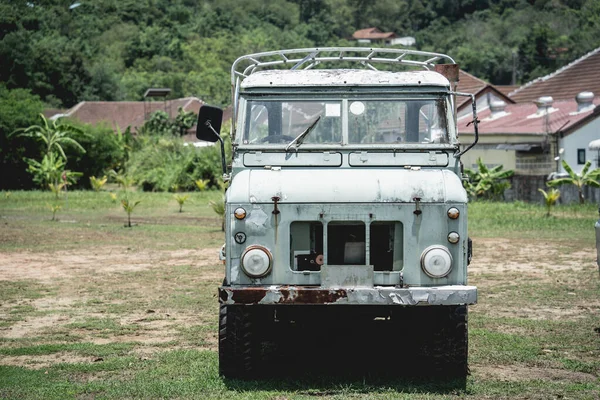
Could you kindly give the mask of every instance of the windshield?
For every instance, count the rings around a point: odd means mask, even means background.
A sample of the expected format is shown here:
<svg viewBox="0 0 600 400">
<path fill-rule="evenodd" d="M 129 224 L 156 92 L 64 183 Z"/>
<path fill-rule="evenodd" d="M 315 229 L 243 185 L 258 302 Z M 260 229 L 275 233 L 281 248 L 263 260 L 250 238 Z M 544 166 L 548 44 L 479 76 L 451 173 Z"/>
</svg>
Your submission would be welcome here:
<svg viewBox="0 0 600 400">
<path fill-rule="evenodd" d="M 245 127 L 242 137 L 242 144 L 248 145 L 269 144 L 287 145 L 313 125 L 301 140 L 305 144 L 392 144 L 415 143 L 449 143 L 446 120 L 446 100 L 442 98 L 431 99 L 365 100 L 309 101 L 251 100 L 246 102 Z"/>
</svg>

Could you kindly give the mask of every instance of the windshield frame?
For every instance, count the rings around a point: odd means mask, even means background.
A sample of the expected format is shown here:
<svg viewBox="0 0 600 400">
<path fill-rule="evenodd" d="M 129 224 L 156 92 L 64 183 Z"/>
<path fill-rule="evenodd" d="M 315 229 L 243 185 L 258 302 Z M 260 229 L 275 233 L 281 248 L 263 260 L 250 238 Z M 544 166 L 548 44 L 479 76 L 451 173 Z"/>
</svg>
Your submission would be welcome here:
<svg viewBox="0 0 600 400">
<path fill-rule="evenodd" d="M 342 143 L 313 143 L 305 142 L 298 146 L 291 146 L 291 150 L 306 149 L 322 149 L 326 150 L 337 149 L 398 149 L 413 150 L 417 149 L 432 150 L 441 150 L 456 149 L 459 144 L 455 125 L 454 102 L 453 96 L 447 90 L 398 92 L 382 91 L 379 87 L 376 93 L 372 90 L 363 92 L 334 91 L 302 92 L 292 94 L 288 92 L 272 93 L 240 93 L 239 104 L 239 112 L 235 124 L 241 128 L 234 139 L 235 146 L 240 149 L 256 150 L 260 149 L 271 150 L 284 150 L 290 143 L 243 143 L 244 130 L 250 129 L 245 123 L 250 103 L 254 101 L 262 102 L 269 101 L 292 102 L 296 101 L 303 102 L 342 102 Z M 355 101 L 405 101 L 416 100 L 421 101 L 442 99 L 446 104 L 444 118 L 446 122 L 446 126 L 448 141 L 444 143 L 349 143 L 348 136 L 348 103 Z"/>
</svg>

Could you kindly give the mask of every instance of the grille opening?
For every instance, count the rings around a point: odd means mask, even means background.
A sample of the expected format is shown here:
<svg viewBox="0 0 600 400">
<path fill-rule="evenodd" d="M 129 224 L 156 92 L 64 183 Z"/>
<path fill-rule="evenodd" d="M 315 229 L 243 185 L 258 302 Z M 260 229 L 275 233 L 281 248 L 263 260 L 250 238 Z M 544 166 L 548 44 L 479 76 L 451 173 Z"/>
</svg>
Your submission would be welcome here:
<svg viewBox="0 0 600 400">
<path fill-rule="evenodd" d="M 328 250 L 327 263 L 331 265 L 362 265 L 366 264 L 366 233 L 365 224 L 359 221 L 355 222 L 348 222 L 330 222 L 327 227 L 327 248 Z"/>
<path fill-rule="evenodd" d="M 320 267 L 322 263 L 323 249 L 323 226 L 321 222 L 309 221 L 297 221 L 290 224 L 290 263 L 292 270 L 299 271 L 320 271 Z"/>
<path fill-rule="evenodd" d="M 370 241 L 369 252 L 370 264 L 374 266 L 374 271 L 388 271 L 401 270 L 403 257 L 402 254 L 402 239 L 403 231 L 401 222 L 388 222 L 378 221 L 370 224 Z"/>
</svg>

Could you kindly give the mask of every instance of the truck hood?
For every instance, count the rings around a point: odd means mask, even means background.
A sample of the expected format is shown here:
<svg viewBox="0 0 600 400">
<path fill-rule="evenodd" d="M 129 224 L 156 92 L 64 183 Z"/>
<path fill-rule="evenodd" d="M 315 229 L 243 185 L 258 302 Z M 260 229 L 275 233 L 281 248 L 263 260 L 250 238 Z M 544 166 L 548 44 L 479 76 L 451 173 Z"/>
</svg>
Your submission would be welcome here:
<svg viewBox="0 0 600 400">
<path fill-rule="evenodd" d="M 227 202 L 232 203 L 273 203 L 272 197 L 279 196 L 279 203 L 360 203 L 413 202 L 415 197 L 420 197 L 422 202 L 442 202 L 463 203 L 467 202 L 467 196 L 460 179 L 449 170 L 437 170 L 373 169 L 266 169 L 244 170 L 235 175 L 227 192 Z"/>
</svg>

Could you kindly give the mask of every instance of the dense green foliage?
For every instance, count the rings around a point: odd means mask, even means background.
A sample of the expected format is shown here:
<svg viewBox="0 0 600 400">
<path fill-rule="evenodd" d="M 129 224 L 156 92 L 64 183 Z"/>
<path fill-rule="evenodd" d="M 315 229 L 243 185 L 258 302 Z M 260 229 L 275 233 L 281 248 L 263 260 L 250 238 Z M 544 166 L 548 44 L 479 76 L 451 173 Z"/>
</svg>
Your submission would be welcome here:
<svg viewBox="0 0 600 400">
<path fill-rule="evenodd" d="M 230 0 L 106 0 L 73 2 L 69 0 L 2 1 L 0 8 L 0 80 L 9 88 L 26 88 L 50 105 L 69 107 L 82 100 L 139 100 L 148 87 L 171 87 L 173 97 L 196 96 L 214 104 L 227 105 L 230 101 L 228 76 L 231 63 L 240 54 L 268 49 L 350 44 L 347 40 L 356 29 L 375 26 L 383 30 L 416 37 L 418 48 L 448 52 L 469 72 L 498 84 L 511 83 L 514 61 L 517 81 L 523 82 L 553 70 L 600 45 L 600 3 L 596 0 L 381 0 L 249 0 L 242 2 Z"/>
<path fill-rule="evenodd" d="M 38 146 L 26 138 L 11 134 L 19 128 L 28 126 L 39 121 L 39 114 L 43 109 L 43 104 L 39 97 L 30 93 L 28 89 L 20 89 L 8 90 L 5 85 L 0 83 L 0 170 L 2 174 L 0 181 L 0 188 L 18 188 L 23 189 L 32 187 L 33 183 L 27 171 L 27 164 L 24 159 L 26 157 L 30 158 L 39 154 Z"/>
</svg>

